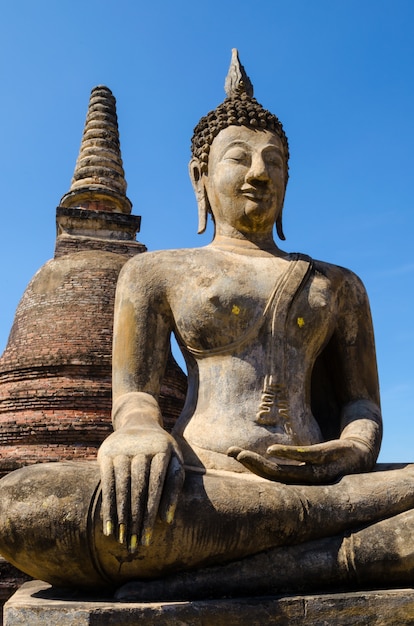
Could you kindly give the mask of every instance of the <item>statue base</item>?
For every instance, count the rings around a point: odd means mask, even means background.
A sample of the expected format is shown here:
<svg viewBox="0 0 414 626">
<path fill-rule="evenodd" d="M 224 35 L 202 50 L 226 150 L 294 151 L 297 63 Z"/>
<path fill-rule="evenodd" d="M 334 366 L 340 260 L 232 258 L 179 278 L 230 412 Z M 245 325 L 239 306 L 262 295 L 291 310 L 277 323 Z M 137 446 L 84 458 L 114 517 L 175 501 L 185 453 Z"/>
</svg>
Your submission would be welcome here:
<svg viewBox="0 0 414 626">
<path fill-rule="evenodd" d="M 62 592 L 41 581 L 31 581 L 23 585 L 6 603 L 4 611 L 4 626 L 43 626 L 47 624 L 58 624 L 62 626 L 83 626 L 95 624 L 102 626 L 136 626 L 140 624 L 147 626 L 165 626 L 175 624 L 194 626 L 260 626 L 267 624 L 284 626 L 289 623 L 297 626 L 330 624 L 334 626 L 367 625 L 390 626 L 414 624 L 414 589 L 401 589 L 332 593 L 321 593 L 310 595 L 289 595 L 203 601 L 159 603 L 116 603 L 107 598 L 82 597 L 69 591 Z"/>
</svg>

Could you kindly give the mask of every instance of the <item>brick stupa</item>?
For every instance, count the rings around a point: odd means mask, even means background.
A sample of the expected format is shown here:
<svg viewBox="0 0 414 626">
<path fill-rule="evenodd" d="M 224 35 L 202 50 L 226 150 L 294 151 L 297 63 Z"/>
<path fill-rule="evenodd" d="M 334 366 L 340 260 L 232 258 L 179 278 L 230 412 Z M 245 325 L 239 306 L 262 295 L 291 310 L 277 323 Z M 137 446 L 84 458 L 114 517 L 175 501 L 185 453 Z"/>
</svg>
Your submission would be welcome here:
<svg viewBox="0 0 414 626">
<path fill-rule="evenodd" d="M 56 215 L 57 235 L 54 259 L 50 260 L 37 272 L 28 286 L 18 306 L 7 346 L 0 360 L 0 475 L 27 464 L 68 459 L 93 459 L 101 442 L 111 430 L 111 362 L 113 303 L 118 273 L 129 257 L 146 251 L 146 247 L 135 240 L 140 224 L 140 217 L 131 215 L 132 205 L 126 195 L 126 184 L 120 150 L 115 98 L 107 87 L 99 86 L 92 90 L 82 142 L 70 190 L 62 199 Z M 171 356 L 161 391 L 160 401 L 167 427 L 171 427 L 182 407 L 186 388 L 185 376 Z"/>
</svg>

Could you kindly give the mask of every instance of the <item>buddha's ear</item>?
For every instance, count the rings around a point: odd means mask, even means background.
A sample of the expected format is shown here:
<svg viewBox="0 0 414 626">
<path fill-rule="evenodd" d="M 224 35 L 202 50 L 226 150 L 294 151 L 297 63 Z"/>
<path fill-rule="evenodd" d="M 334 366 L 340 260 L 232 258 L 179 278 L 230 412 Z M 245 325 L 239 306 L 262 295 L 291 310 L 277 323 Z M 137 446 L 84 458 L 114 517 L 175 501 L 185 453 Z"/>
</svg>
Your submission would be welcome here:
<svg viewBox="0 0 414 626">
<path fill-rule="evenodd" d="M 207 214 L 209 211 L 209 204 L 204 184 L 202 170 L 200 161 L 194 157 L 189 164 L 189 174 L 196 197 L 198 206 L 198 234 L 202 234 L 206 230 L 207 222 Z"/>
</svg>

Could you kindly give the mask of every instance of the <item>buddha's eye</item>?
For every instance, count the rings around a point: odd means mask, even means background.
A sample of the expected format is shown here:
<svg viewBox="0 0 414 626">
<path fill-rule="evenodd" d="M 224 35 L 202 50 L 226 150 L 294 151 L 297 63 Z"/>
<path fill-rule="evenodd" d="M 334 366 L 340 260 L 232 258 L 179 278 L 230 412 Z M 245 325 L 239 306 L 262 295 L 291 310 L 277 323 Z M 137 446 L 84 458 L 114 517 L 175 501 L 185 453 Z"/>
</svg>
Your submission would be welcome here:
<svg viewBox="0 0 414 626">
<path fill-rule="evenodd" d="M 229 160 L 237 162 L 242 163 L 246 162 L 248 160 L 248 156 L 246 152 L 246 151 L 241 148 L 237 147 L 233 147 L 235 148 L 231 148 L 225 153 L 224 158 L 225 160 Z"/>
<path fill-rule="evenodd" d="M 272 153 L 274 152 L 269 152 L 264 155 L 265 162 L 269 165 L 273 167 L 283 168 L 283 162 L 281 157 L 279 153 L 278 152 Z"/>
</svg>

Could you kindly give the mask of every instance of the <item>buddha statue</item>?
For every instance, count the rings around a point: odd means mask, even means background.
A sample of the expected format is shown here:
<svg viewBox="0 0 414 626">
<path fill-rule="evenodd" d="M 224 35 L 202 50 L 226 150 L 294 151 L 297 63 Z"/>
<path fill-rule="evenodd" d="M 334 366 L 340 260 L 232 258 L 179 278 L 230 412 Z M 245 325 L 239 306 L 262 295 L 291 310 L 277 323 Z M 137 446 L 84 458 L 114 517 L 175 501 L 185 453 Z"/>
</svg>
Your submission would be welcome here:
<svg viewBox="0 0 414 626">
<path fill-rule="evenodd" d="M 62 462 L 21 468 L 0 480 L 0 553 L 25 572 L 58 586 L 92 589 L 118 589 L 118 598 L 165 600 L 271 593 L 333 586 L 348 588 L 406 583 L 411 580 L 414 544 L 410 530 L 414 520 L 414 468 L 409 465 L 390 471 L 374 471 L 382 434 L 374 340 L 367 295 L 361 282 L 350 270 L 281 250 L 272 237 L 274 226 L 283 241 L 282 210 L 288 176 L 288 143 L 280 121 L 256 101 L 250 81 L 234 50 L 223 103 L 201 120 L 193 135 L 190 174 L 198 203 L 200 232 L 205 229 L 208 214 L 214 222 L 214 241 L 202 248 L 151 252 L 131 258 L 121 270 L 116 293 L 113 352 L 113 431 L 101 445 L 96 462 Z M 188 366 L 188 390 L 186 402 L 171 434 L 163 429 L 158 397 L 173 332 Z"/>
</svg>

